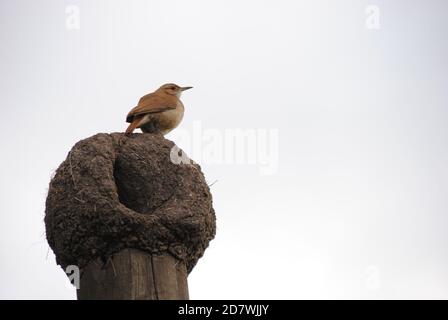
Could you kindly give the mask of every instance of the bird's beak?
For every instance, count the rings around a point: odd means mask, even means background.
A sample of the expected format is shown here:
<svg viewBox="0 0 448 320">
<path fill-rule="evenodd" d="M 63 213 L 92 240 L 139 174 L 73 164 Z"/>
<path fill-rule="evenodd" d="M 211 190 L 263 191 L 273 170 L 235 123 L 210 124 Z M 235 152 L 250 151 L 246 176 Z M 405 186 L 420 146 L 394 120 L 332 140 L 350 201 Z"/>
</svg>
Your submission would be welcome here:
<svg viewBox="0 0 448 320">
<path fill-rule="evenodd" d="M 188 86 L 186 87 L 181 87 L 180 90 L 183 91 L 188 90 L 194 87 Z"/>
</svg>

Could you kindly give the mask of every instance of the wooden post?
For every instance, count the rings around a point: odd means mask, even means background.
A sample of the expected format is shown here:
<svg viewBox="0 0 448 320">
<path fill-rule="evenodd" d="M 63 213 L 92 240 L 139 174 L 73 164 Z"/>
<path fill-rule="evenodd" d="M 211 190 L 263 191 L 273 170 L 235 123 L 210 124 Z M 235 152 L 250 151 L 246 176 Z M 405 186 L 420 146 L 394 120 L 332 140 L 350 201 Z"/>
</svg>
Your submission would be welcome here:
<svg viewBox="0 0 448 320">
<path fill-rule="evenodd" d="M 77 291 L 78 300 L 188 300 L 187 271 L 185 265 L 170 255 L 152 255 L 142 251 L 134 249 L 125 249 L 114 255 L 105 263 L 96 260 L 88 264 L 82 271 L 80 287 Z"/>
</svg>

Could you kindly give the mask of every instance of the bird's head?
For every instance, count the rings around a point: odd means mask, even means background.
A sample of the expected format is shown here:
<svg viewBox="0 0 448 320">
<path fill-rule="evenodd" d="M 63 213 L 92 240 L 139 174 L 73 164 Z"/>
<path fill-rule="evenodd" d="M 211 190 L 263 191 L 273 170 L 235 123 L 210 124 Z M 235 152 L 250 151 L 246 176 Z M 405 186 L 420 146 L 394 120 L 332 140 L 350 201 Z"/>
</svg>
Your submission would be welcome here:
<svg viewBox="0 0 448 320">
<path fill-rule="evenodd" d="M 180 97 L 182 92 L 186 90 L 193 88 L 191 87 L 181 87 L 177 85 L 172 83 L 168 83 L 161 86 L 157 91 L 160 91 L 167 94 L 174 95 L 178 97 Z"/>
</svg>

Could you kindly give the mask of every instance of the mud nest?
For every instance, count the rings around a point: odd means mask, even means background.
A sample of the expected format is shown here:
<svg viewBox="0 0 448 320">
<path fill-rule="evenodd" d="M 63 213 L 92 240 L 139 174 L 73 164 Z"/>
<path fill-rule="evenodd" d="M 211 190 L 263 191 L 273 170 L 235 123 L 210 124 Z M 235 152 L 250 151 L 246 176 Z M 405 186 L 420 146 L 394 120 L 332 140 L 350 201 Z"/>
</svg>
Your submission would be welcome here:
<svg viewBox="0 0 448 320">
<path fill-rule="evenodd" d="M 214 238 L 216 228 L 211 193 L 198 164 L 174 164 L 169 157 L 175 144 L 159 135 L 147 134 L 135 134 L 129 137 L 119 133 L 113 134 L 98 134 L 77 143 L 57 170 L 54 177 L 51 181 L 46 202 L 45 222 L 47 239 L 56 256 L 57 263 L 64 268 L 68 265 L 76 265 L 81 268 L 94 259 L 100 258 L 105 261 L 113 254 L 125 248 L 133 248 L 142 250 L 152 254 L 170 254 L 184 262 L 189 273 L 208 246 L 210 240 Z"/>
</svg>

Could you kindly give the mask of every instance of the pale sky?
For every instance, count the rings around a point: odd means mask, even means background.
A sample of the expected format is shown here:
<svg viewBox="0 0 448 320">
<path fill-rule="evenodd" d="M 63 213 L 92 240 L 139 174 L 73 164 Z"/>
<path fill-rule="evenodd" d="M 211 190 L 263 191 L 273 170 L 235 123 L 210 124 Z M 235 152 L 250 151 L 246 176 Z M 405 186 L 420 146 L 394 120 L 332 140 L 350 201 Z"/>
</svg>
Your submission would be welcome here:
<svg viewBox="0 0 448 320">
<path fill-rule="evenodd" d="M 167 136 L 198 158 L 208 182 L 218 181 L 211 187 L 217 219 L 217 235 L 188 278 L 191 299 L 448 298 L 448 245 L 447 222 L 448 160 L 447 21 L 448 3 L 443 0 L 403 0 L 205 1 L 144 1 L 92 0 L 78 1 L 0 1 L 0 114 L 1 124 L 0 191 L 2 195 L 0 233 L 0 299 L 76 299 L 76 295 L 46 242 L 43 223 L 45 198 L 52 174 L 76 142 L 100 132 L 125 131 L 125 116 L 141 97 L 166 82 L 195 87 L 182 96 L 187 112 L 178 130 Z M 219 138 L 238 129 L 268 133 L 268 146 L 276 169 L 271 175 L 261 174 L 263 158 L 256 158 L 254 163 L 217 163 L 204 156 L 206 146 L 222 149 Z M 379 9 L 378 26 L 372 29 L 369 5 Z M 79 11 L 79 20 L 72 20 L 73 8 Z M 257 140 L 258 153 L 267 140 Z M 199 125 L 202 133 L 194 134 Z"/>
</svg>

